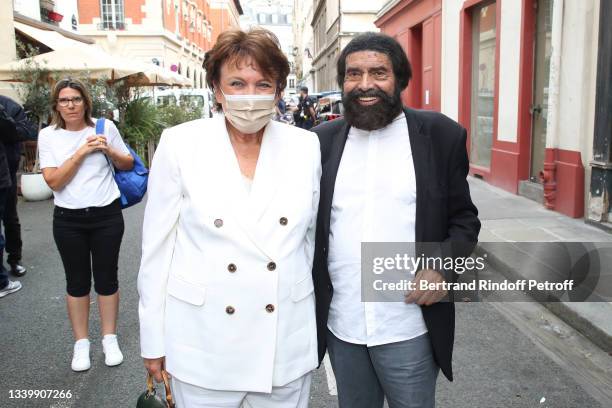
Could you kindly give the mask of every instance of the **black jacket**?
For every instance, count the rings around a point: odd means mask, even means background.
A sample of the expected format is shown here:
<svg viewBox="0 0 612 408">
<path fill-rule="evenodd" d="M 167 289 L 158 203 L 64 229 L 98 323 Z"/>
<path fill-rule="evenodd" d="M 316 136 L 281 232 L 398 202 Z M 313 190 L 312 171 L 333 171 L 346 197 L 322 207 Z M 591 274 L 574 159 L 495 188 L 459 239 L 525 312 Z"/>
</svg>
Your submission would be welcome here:
<svg viewBox="0 0 612 408">
<path fill-rule="evenodd" d="M 10 173 L 16 171 L 19 162 L 21 150 L 21 142 L 29 139 L 36 140 L 36 131 L 34 127 L 27 117 L 21 105 L 9 98 L 5 96 L 0 95 L 0 188 L 11 187 L 11 181 Z"/>
<path fill-rule="evenodd" d="M 420 111 L 404 108 L 409 133 L 416 178 L 416 213 L 415 236 L 417 242 L 438 242 L 448 244 L 452 243 L 449 256 L 468 256 L 475 246 L 480 228 L 477 209 L 472 202 L 466 177 L 469 170 L 469 165 L 466 147 L 466 130 L 454 121 L 439 113 L 428 111 Z M 319 363 L 325 354 L 328 312 L 333 293 L 327 262 L 332 202 L 337 172 L 350 127 L 342 118 L 323 124 L 311 129 L 319 135 L 322 157 L 321 195 L 318 214 L 313 272 L 316 299 Z M 429 334 L 435 360 L 447 378 L 452 381 L 452 355 L 455 325 L 454 304 L 450 302 L 441 302 L 421 309 Z"/>
</svg>

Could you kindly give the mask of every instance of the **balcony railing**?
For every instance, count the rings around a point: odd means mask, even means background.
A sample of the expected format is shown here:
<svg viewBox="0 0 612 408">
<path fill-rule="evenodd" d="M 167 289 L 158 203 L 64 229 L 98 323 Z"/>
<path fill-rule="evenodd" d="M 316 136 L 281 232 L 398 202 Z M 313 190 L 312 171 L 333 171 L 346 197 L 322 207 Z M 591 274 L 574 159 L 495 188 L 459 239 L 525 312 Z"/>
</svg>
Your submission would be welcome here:
<svg viewBox="0 0 612 408">
<path fill-rule="evenodd" d="M 123 22 L 116 22 L 114 23 L 110 22 L 108 23 L 100 23 L 97 25 L 97 29 L 100 30 L 125 30 L 127 25 Z"/>
</svg>

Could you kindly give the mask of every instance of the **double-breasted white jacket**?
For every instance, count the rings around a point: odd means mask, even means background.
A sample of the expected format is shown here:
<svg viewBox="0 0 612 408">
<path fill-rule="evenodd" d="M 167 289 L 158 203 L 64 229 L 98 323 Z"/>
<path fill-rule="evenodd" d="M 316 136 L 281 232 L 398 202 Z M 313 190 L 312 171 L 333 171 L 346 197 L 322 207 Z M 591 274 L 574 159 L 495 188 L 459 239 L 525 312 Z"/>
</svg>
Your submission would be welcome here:
<svg viewBox="0 0 612 408">
<path fill-rule="evenodd" d="M 266 126 L 250 194 L 246 188 L 227 132 L 224 116 L 185 123 L 164 131 L 155 154 L 150 174 L 143 230 L 142 257 L 138 280 L 141 356 L 147 358 L 166 357 L 166 369 L 179 380 L 208 389 L 260 392 L 271 392 L 272 386 L 283 386 L 317 367 L 317 348 L 314 295 L 311 275 L 321 170 L 319 141 L 314 133 L 272 121 Z"/>
</svg>

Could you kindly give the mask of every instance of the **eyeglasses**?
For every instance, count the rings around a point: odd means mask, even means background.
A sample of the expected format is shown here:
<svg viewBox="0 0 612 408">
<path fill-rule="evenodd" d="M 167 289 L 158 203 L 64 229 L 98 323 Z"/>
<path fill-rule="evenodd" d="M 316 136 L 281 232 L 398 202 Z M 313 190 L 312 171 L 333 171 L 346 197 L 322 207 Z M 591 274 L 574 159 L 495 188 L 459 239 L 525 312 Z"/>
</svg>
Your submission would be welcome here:
<svg viewBox="0 0 612 408">
<path fill-rule="evenodd" d="M 83 102 L 83 98 L 79 96 L 71 98 L 59 98 L 57 101 L 59 106 L 64 107 L 68 107 L 70 103 L 71 102 L 72 102 L 74 106 L 80 106 Z"/>
</svg>

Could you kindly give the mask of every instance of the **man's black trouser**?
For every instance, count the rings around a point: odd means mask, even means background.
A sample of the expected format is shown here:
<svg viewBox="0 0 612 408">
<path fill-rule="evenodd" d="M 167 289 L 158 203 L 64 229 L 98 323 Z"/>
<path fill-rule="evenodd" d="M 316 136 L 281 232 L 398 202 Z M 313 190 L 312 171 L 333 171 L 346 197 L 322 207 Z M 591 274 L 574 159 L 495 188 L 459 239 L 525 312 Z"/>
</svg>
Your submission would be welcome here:
<svg viewBox="0 0 612 408">
<path fill-rule="evenodd" d="M 7 264 L 14 265 L 20 262 L 22 257 L 22 250 L 21 227 L 17 209 L 18 196 L 17 195 L 17 180 L 16 175 L 18 164 L 9 160 L 9 168 L 12 186 L 8 190 L 6 196 L 4 213 L 2 217 L 5 235 L 5 250 L 7 253 Z"/>
</svg>

